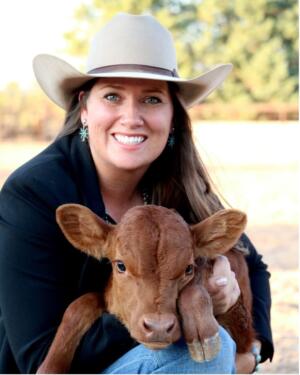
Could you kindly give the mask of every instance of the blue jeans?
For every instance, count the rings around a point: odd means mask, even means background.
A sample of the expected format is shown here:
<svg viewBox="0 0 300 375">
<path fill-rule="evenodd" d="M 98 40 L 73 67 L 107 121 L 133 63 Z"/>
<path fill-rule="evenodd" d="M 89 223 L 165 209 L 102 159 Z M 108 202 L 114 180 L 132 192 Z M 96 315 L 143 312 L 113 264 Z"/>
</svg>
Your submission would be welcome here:
<svg viewBox="0 0 300 375">
<path fill-rule="evenodd" d="M 212 360 L 208 362 L 198 363 L 192 360 L 186 345 L 182 339 L 163 350 L 152 350 L 148 349 L 142 345 L 139 345 L 125 354 L 103 371 L 104 374 L 192 374 L 214 374 L 235 373 L 235 357 L 236 345 L 227 332 L 221 326 L 219 331 L 221 339 L 221 349 L 218 355 Z"/>
</svg>

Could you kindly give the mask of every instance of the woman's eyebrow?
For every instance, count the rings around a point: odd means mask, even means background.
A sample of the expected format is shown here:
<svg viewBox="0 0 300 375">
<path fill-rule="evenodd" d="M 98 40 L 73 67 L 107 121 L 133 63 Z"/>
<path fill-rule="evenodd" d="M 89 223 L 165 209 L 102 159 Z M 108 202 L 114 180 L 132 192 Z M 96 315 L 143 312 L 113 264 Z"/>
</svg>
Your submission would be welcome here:
<svg viewBox="0 0 300 375">
<path fill-rule="evenodd" d="M 167 93 L 167 89 L 158 87 L 154 87 L 152 88 L 148 88 L 143 91 L 143 92 L 148 93 L 158 93 L 165 94 Z"/>
</svg>

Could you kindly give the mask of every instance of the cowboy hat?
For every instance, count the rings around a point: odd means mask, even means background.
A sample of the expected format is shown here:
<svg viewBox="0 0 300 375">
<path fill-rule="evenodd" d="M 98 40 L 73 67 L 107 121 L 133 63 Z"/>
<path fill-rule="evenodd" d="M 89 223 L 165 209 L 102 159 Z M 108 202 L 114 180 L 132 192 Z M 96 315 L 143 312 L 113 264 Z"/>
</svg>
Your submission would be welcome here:
<svg viewBox="0 0 300 375">
<path fill-rule="evenodd" d="M 161 80 L 169 82 L 175 82 L 179 88 L 179 97 L 187 108 L 199 103 L 221 84 L 232 69 L 232 64 L 224 64 L 218 65 L 205 73 L 193 79 L 183 79 L 178 76 L 175 49 L 172 37 L 169 31 L 162 26 L 154 17 L 147 15 L 135 15 L 120 13 L 112 18 L 96 35 L 92 43 L 87 62 L 87 74 L 81 73 L 66 62 L 52 55 L 42 54 L 35 57 L 33 61 L 33 67 L 36 78 L 41 87 L 51 100 L 64 109 L 68 109 L 74 92 L 82 85 L 92 79 L 102 77 L 124 77 Z"/>
</svg>

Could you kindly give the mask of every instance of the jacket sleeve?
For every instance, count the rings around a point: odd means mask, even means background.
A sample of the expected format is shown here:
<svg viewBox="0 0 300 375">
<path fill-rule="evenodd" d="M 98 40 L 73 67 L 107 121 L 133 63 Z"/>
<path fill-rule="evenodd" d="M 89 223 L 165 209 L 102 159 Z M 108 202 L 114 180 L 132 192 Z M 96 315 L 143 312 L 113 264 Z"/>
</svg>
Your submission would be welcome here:
<svg viewBox="0 0 300 375">
<path fill-rule="evenodd" d="M 274 351 L 270 319 L 271 301 L 270 284 L 269 282 L 270 274 L 267 269 L 267 265 L 262 260 L 262 256 L 258 253 L 248 237 L 244 234 L 241 239 L 244 246 L 248 249 L 249 253 L 246 258 L 248 264 L 250 280 L 253 298 L 253 311 L 254 327 L 257 333 L 257 338 L 261 341 L 262 345 L 261 351 L 262 361 L 263 362 L 268 359 L 272 360 Z"/>
<path fill-rule="evenodd" d="M 52 181 L 47 179 L 41 184 L 31 176 L 29 183 L 23 176 L 16 178 L 10 178 L 1 191 L 0 200 L 0 292 L 1 320 L 15 361 L 21 373 L 34 373 L 42 361 L 52 341 L 63 314 L 70 302 L 78 297 L 79 284 L 83 264 L 86 260 L 86 256 L 70 246 L 61 234 L 55 220 L 55 208 L 59 204 L 51 185 Z M 86 336 L 78 349 L 74 362 L 77 366 L 72 371 L 87 372 L 98 372 L 120 354 L 128 349 L 129 341 L 127 331 L 112 316 L 108 315 L 96 322 Z M 115 336 L 108 332 L 120 332 L 123 345 L 110 354 Z"/>
</svg>

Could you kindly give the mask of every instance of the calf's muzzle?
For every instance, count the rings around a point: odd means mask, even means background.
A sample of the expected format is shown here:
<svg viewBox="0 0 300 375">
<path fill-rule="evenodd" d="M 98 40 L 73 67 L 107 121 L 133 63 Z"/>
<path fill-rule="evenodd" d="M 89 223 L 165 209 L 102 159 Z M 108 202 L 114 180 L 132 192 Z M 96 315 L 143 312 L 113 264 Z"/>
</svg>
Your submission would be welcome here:
<svg viewBox="0 0 300 375">
<path fill-rule="evenodd" d="M 165 347 L 176 341 L 180 338 L 180 329 L 177 317 L 173 314 L 169 313 L 160 314 L 151 313 L 142 315 L 140 319 L 138 324 L 141 335 L 143 339 L 141 341 L 147 346 L 153 348 L 158 347 L 160 348 Z"/>
</svg>

